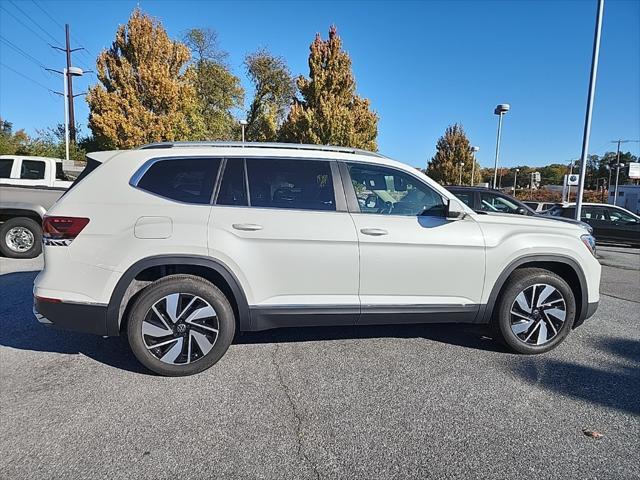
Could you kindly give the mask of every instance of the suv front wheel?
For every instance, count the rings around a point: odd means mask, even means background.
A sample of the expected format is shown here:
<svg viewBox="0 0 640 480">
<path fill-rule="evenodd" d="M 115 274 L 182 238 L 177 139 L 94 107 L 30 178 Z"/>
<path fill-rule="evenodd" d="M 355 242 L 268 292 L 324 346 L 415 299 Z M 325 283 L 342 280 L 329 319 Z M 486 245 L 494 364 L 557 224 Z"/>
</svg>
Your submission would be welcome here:
<svg viewBox="0 0 640 480">
<path fill-rule="evenodd" d="M 214 365 L 224 354 L 232 342 L 235 331 L 235 321 L 233 309 L 224 294 L 211 283 L 199 277 L 190 275 L 171 275 L 155 282 L 144 289 L 133 305 L 128 318 L 127 333 L 131 349 L 138 360 L 146 367 L 156 373 L 168 376 L 184 376 L 199 373 Z"/>
<path fill-rule="evenodd" d="M 493 319 L 494 331 L 507 347 L 516 353 L 531 354 L 543 353 L 553 349 L 569 334 L 575 319 L 576 311 L 575 295 L 566 281 L 553 272 L 538 268 L 524 268 L 513 273 L 508 280 L 508 285 L 502 294 Z"/>
</svg>

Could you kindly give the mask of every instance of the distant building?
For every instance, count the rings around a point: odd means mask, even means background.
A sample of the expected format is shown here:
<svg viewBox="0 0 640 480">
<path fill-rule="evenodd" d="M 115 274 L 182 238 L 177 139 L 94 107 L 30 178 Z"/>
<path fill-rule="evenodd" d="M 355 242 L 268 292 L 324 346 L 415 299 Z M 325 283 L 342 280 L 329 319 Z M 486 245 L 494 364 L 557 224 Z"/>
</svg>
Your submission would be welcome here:
<svg viewBox="0 0 640 480">
<path fill-rule="evenodd" d="M 640 214 L 640 185 L 618 185 L 618 195 L 615 204 L 637 214 Z M 614 204 L 615 189 L 611 188 L 609 191 L 608 204 Z"/>
</svg>

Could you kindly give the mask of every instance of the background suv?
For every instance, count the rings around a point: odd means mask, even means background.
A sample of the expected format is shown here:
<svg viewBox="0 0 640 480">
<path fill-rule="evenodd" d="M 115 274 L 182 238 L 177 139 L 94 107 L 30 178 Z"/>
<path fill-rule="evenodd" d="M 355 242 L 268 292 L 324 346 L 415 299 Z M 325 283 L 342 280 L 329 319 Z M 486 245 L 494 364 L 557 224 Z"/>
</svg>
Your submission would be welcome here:
<svg viewBox="0 0 640 480">
<path fill-rule="evenodd" d="M 103 335 L 117 335 L 126 330 L 133 353 L 148 368 L 163 375 L 185 375 L 202 371 L 220 360 L 238 330 L 259 330 L 287 326 L 430 322 L 463 322 L 491 324 L 499 338 L 515 352 L 539 354 L 557 346 L 572 328 L 594 313 L 599 299 L 600 266 L 593 255 L 593 238 L 580 227 L 538 217 L 477 214 L 416 169 L 374 153 L 342 148 L 275 144 L 201 144 L 179 143 L 150 145 L 137 150 L 93 153 L 79 180 L 49 212 L 44 221 L 45 268 L 35 280 L 35 313 L 42 323 Z"/>
</svg>

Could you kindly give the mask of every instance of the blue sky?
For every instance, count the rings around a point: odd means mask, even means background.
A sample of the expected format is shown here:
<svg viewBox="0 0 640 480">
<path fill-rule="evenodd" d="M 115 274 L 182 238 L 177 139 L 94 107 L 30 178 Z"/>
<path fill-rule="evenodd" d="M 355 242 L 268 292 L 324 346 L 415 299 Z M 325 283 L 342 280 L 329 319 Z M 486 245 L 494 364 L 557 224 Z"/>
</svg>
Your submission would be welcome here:
<svg viewBox="0 0 640 480">
<path fill-rule="evenodd" d="M 359 94 L 370 99 L 379 116 L 379 151 L 415 166 L 424 166 L 435 150 L 436 141 L 450 123 L 462 122 L 472 143 L 481 147 L 477 157 L 482 166 L 493 166 L 497 120 L 492 111 L 497 103 L 508 102 L 513 106 L 504 122 L 501 165 L 565 163 L 580 155 L 595 17 L 596 0 L 552 1 L 422 1 L 280 2 L 150 1 L 62 1 L 0 0 L 0 115 L 30 133 L 63 121 L 63 100 L 45 89 L 62 90 L 62 78 L 44 71 L 37 64 L 62 69 L 65 55 L 50 48 L 45 41 L 63 43 L 62 23 L 70 22 L 73 46 L 83 45 L 89 51 L 73 54 L 77 65 L 94 68 L 96 53 L 111 44 L 117 26 L 125 22 L 136 5 L 161 20 L 171 36 L 177 38 L 189 27 L 211 27 L 218 31 L 222 49 L 228 50 L 230 64 L 247 89 L 247 105 L 252 94 L 241 63 L 245 54 L 263 46 L 286 59 L 293 74 L 307 74 L 308 46 L 317 31 L 325 37 L 330 25 L 335 23 L 353 62 Z M 614 149 L 611 139 L 640 139 L 640 0 L 606 0 L 606 4 L 590 152 L 599 153 Z M 82 96 L 76 99 L 77 121 L 86 125 L 88 110 Z M 96 77 L 89 75 L 75 82 L 75 92 L 83 92 Z M 628 144 L 628 149 L 639 155 L 640 143 Z M 8 46 L 7 39 L 32 58 Z"/>
</svg>

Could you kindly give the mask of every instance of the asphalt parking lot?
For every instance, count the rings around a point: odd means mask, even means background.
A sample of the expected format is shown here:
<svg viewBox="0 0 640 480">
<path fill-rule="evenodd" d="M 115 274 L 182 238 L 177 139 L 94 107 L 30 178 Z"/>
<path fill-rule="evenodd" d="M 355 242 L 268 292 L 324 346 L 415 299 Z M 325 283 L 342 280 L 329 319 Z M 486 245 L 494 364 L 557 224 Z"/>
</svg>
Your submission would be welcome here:
<svg viewBox="0 0 640 480">
<path fill-rule="evenodd" d="M 33 319 L 31 285 L 42 261 L 12 261 L 1 257 L 0 283 L 0 478 L 249 478 L 284 479 L 409 478 L 524 478 L 627 479 L 640 477 L 640 250 L 600 247 L 603 270 L 600 310 L 553 352 L 538 357 L 512 356 L 474 327 L 436 325 L 295 329 L 241 335 L 218 365 L 200 375 L 184 378 L 160 378 L 140 368 L 121 337 L 108 339 L 48 329 Z M 583 428 L 603 434 L 598 440 L 584 434 Z"/>
</svg>

